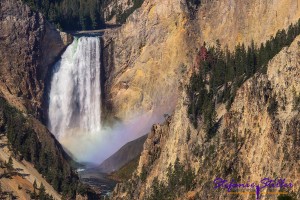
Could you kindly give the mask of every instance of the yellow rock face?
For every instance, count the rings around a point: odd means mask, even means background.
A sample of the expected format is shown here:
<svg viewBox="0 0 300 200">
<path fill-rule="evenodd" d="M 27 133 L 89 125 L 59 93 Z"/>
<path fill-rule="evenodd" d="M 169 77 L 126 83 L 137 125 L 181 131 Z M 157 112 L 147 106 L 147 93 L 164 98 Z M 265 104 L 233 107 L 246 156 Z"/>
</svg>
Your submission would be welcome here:
<svg viewBox="0 0 300 200">
<path fill-rule="evenodd" d="M 257 45 L 267 40 L 280 29 L 287 28 L 291 23 L 295 23 L 300 17 L 300 0 L 275 0 L 271 1 L 251 0 L 242 1 L 236 0 L 205 1 L 193 17 L 184 2 L 177 0 L 146 0 L 140 9 L 133 14 L 121 28 L 107 32 L 104 37 L 105 45 L 113 45 L 112 72 L 110 79 L 109 95 L 117 118 L 126 119 L 138 113 L 161 111 L 158 115 L 172 111 L 176 102 L 180 82 L 185 82 L 192 66 L 197 50 L 205 40 L 210 45 L 219 39 L 223 47 L 227 46 L 232 49 L 240 42 L 249 45 L 252 39 Z"/>
<path fill-rule="evenodd" d="M 199 11 L 199 17 L 198 22 L 201 29 L 201 40 L 210 43 L 214 43 L 218 38 L 223 45 L 227 44 L 229 48 L 233 48 L 238 43 L 245 43 L 246 45 L 250 44 L 252 39 L 259 44 L 265 41 L 275 34 L 280 29 L 285 29 L 292 23 L 297 22 L 300 17 L 300 0 L 274 0 L 270 1 L 252 0 L 247 0 L 243 1 L 239 0 L 222 0 L 218 1 L 214 1 L 203 5 Z"/>
<path fill-rule="evenodd" d="M 110 91 L 111 98 L 116 111 L 115 115 L 119 118 L 124 119 L 129 118 L 137 113 L 150 112 L 159 112 L 159 115 L 172 111 L 176 103 L 179 80 L 184 74 L 177 70 L 181 67 L 185 69 L 188 62 L 187 55 L 188 48 L 185 42 L 187 35 L 185 27 L 186 20 L 179 6 L 170 0 L 168 1 L 145 1 L 141 9 L 128 19 L 127 23 L 121 28 L 115 32 L 110 32 L 106 33 L 106 38 L 112 37 L 114 44 L 114 64 L 113 79 Z"/>
</svg>

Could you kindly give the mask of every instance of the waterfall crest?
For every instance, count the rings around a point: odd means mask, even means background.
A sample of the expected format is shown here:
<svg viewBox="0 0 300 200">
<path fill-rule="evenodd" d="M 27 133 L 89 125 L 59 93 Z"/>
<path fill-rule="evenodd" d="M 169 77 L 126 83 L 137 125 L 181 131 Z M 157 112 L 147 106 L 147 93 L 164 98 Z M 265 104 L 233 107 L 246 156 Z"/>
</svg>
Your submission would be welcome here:
<svg viewBox="0 0 300 200">
<path fill-rule="evenodd" d="M 73 42 L 66 50 L 59 61 L 55 64 L 55 71 L 51 82 L 51 86 L 49 108 L 49 122 L 48 126 L 50 130 L 55 136 L 59 140 L 67 135 L 79 134 L 92 134 L 100 132 L 101 128 L 101 97 L 100 74 L 100 39 L 97 37 L 82 37 L 78 38 L 75 38 Z"/>
</svg>

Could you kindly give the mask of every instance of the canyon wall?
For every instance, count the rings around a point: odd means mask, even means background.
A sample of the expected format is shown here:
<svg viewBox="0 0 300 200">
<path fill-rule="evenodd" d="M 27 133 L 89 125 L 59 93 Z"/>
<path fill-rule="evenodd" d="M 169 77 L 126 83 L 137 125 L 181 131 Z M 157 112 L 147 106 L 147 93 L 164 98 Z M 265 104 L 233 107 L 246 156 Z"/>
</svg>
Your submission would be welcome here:
<svg viewBox="0 0 300 200">
<path fill-rule="evenodd" d="M 166 181 L 169 165 L 174 164 L 177 158 L 185 167 L 189 166 L 193 168 L 196 174 L 194 181 L 194 187 L 191 191 L 182 193 L 177 199 L 233 199 L 255 199 L 255 194 L 228 194 L 227 189 L 214 189 L 214 178 L 219 177 L 229 180 L 233 178 L 241 183 L 252 182 L 259 183 L 264 177 L 273 178 L 279 177 L 286 179 L 287 184 L 292 182 L 293 187 L 287 191 L 288 196 L 298 199 L 300 198 L 299 178 L 300 174 L 299 167 L 299 157 L 298 152 L 300 147 L 299 104 L 296 103 L 295 98 L 300 95 L 300 83 L 298 79 L 300 67 L 300 37 L 298 36 L 291 46 L 284 49 L 269 62 L 266 73 L 256 73 L 254 77 L 248 80 L 239 88 L 235 99 L 230 110 L 225 113 L 223 105 L 218 105 L 218 119 L 221 125 L 213 138 L 207 140 L 206 133 L 202 128 L 196 130 L 187 117 L 187 99 L 183 90 L 182 97 L 178 102 L 175 112 L 164 124 L 154 126 L 144 145 L 144 149 L 140 158 L 138 169 L 129 182 L 117 185 L 112 199 L 145 199 L 152 191 L 151 187 L 156 176 L 162 182 Z M 278 195 L 264 196 L 260 199 L 277 199 Z M 146 179 L 142 181 L 141 177 L 146 169 L 147 175 Z M 262 191 L 274 192 L 279 191 L 278 187 L 274 190 L 267 189 Z M 277 106 L 275 110 L 270 109 L 275 101 Z"/>
<path fill-rule="evenodd" d="M 13 105 L 21 110 L 32 114 L 40 118 L 46 78 L 50 66 L 54 64 L 59 55 L 72 40 L 70 36 L 65 33 L 60 32 L 47 22 L 41 14 L 33 11 L 19 0 L 3 0 L 0 4 L 0 86 L 1 96 L 3 96 Z"/>
<path fill-rule="evenodd" d="M 106 82 L 107 101 L 111 103 L 114 116 L 121 119 L 129 118 L 142 113 L 153 112 L 158 112 L 160 116 L 173 110 L 176 101 L 180 77 L 183 77 L 187 70 L 188 56 L 189 48 L 185 41 L 187 39 L 186 18 L 182 11 L 181 5 L 180 1 L 169 0 L 161 1 L 146 0 L 141 7 L 128 18 L 126 23 L 119 29 L 106 32 L 104 36 L 104 64 L 107 73 Z"/>
<path fill-rule="evenodd" d="M 134 5 L 133 1 L 129 0 L 121 0 L 123 1 L 117 0 L 113 0 L 111 1 L 106 3 L 105 2 L 102 10 L 103 14 L 103 17 L 106 22 L 115 24 L 118 16 L 122 15 L 123 14 Z"/>
<path fill-rule="evenodd" d="M 299 1 L 272 0 L 268 1 L 252 0 L 243 1 L 237 0 L 203 1 L 200 6 L 189 6 L 191 1 L 179 0 L 168 0 L 162 1 L 146 0 L 141 7 L 134 12 L 123 26 L 117 29 L 106 32 L 104 36 L 104 63 L 106 74 L 106 100 L 115 117 L 125 119 L 137 113 L 152 112 L 156 109 L 168 113 L 174 109 L 180 83 L 186 81 L 191 68 L 194 64 L 195 56 L 204 41 L 211 45 L 215 45 L 217 38 L 223 47 L 227 46 L 231 49 L 240 42 L 249 45 L 252 40 L 258 45 L 276 34 L 279 29 L 287 29 L 291 23 L 296 23 L 300 17 Z"/>
<path fill-rule="evenodd" d="M 196 171 L 195 188 L 187 193 L 182 193 L 179 199 L 219 199 L 232 199 L 232 196 L 226 196 L 226 190 L 214 190 L 213 180 L 218 176 L 229 179 L 238 177 L 242 183 L 249 179 L 256 182 L 265 177 L 281 177 L 293 182 L 294 186 L 289 192 L 289 196 L 299 199 L 299 171 L 297 167 L 300 161 L 294 150 L 299 148 L 299 109 L 294 107 L 294 100 L 299 93 L 300 84 L 297 80 L 299 75 L 299 36 L 291 46 L 282 50 L 268 65 L 266 74 L 258 73 L 252 78 L 245 82 L 239 90 L 231 108 L 227 113 L 224 105 L 218 105 L 217 110 L 218 119 L 221 125 L 217 134 L 214 138 L 208 141 L 202 128 L 196 130 L 190 122 L 187 116 L 187 106 L 189 102 L 185 92 L 186 84 L 193 65 L 194 57 L 205 40 L 211 46 L 218 38 L 223 47 L 228 46 L 230 50 L 239 43 L 250 44 L 252 40 L 258 45 L 276 34 L 277 30 L 286 29 L 292 23 L 296 23 L 300 17 L 299 0 L 295 1 L 274 0 L 266 1 L 253 0 L 243 1 L 235 0 L 205 1 L 201 6 L 194 10 L 189 9 L 185 1 L 145 1 L 142 7 L 134 13 L 120 29 L 108 33 L 105 37 L 106 46 L 111 56 L 107 61 L 106 70 L 111 72 L 112 77 L 107 78 L 107 89 L 110 101 L 117 117 L 124 118 L 131 112 L 153 110 L 166 102 L 170 102 L 170 97 L 178 98 L 174 113 L 163 125 L 154 125 L 146 141 L 139 163 L 138 169 L 129 182 L 125 184 L 118 184 L 111 199 L 144 199 L 151 193 L 153 181 L 156 177 L 163 182 L 167 181 L 168 166 L 175 163 L 177 157 L 185 167 L 190 166 Z M 253 197 L 248 195 L 235 195 L 235 199 L 248 199 Z M 275 102 L 278 107 L 276 112 L 269 111 Z M 144 98 L 146 94 L 151 94 L 148 101 Z M 169 48 L 168 43 L 171 39 L 173 46 Z M 156 95 L 161 95 L 159 101 L 155 100 Z M 146 169 L 147 179 L 142 178 Z M 151 50 L 151 44 L 155 44 L 155 49 Z M 151 103 L 152 107 L 148 107 L 147 101 Z M 162 53 L 167 56 L 158 57 Z M 270 198 L 278 199 L 276 195 Z M 165 83 L 172 83 L 175 87 L 170 85 Z M 145 75 L 150 74 L 151 79 Z M 150 23 L 152 28 L 147 28 Z M 139 20 L 134 16 L 140 16 Z"/>
</svg>

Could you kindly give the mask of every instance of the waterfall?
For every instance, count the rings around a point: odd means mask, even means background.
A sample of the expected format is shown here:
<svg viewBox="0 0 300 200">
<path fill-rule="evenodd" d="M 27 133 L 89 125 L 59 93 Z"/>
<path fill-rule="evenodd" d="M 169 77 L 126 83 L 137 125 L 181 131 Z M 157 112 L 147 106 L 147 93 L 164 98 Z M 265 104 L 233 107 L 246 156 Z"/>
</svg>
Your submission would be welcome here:
<svg viewBox="0 0 300 200">
<path fill-rule="evenodd" d="M 51 87 L 49 95 L 48 128 L 58 140 L 69 154 L 78 162 L 85 162 L 99 164 L 114 153 L 126 143 L 139 137 L 149 131 L 154 123 L 159 122 L 157 116 L 152 115 L 152 111 L 140 114 L 138 112 L 135 117 L 123 122 L 115 122 L 112 126 L 101 127 L 101 95 L 100 72 L 100 39 L 96 37 L 82 37 L 75 38 L 73 42 L 66 50 L 59 61 L 55 64 L 51 82 Z"/>
<path fill-rule="evenodd" d="M 56 64 L 51 84 L 50 98 L 48 115 L 49 121 L 48 127 L 58 140 L 59 140 L 67 135 L 82 134 L 94 134 L 100 132 L 101 128 L 101 97 L 100 74 L 100 39 L 97 37 L 82 37 L 78 38 L 75 38 L 72 44 L 66 49 L 61 58 Z"/>
</svg>

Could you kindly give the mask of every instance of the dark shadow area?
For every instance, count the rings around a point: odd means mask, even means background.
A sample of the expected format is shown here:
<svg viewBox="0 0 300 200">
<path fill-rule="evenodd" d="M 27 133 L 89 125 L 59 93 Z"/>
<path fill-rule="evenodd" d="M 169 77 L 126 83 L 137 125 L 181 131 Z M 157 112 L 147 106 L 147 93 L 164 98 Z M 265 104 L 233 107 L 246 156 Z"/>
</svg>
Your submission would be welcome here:
<svg viewBox="0 0 300 200">
<path fill-rule="evenodd" d="M 218 130 L 221 124 L 222 118 L 221 118 L 208 130 L 207 139 L 208 140 L 209 140 L 216 136 L 216 135 L 218 132 Z"/>
</svg>

